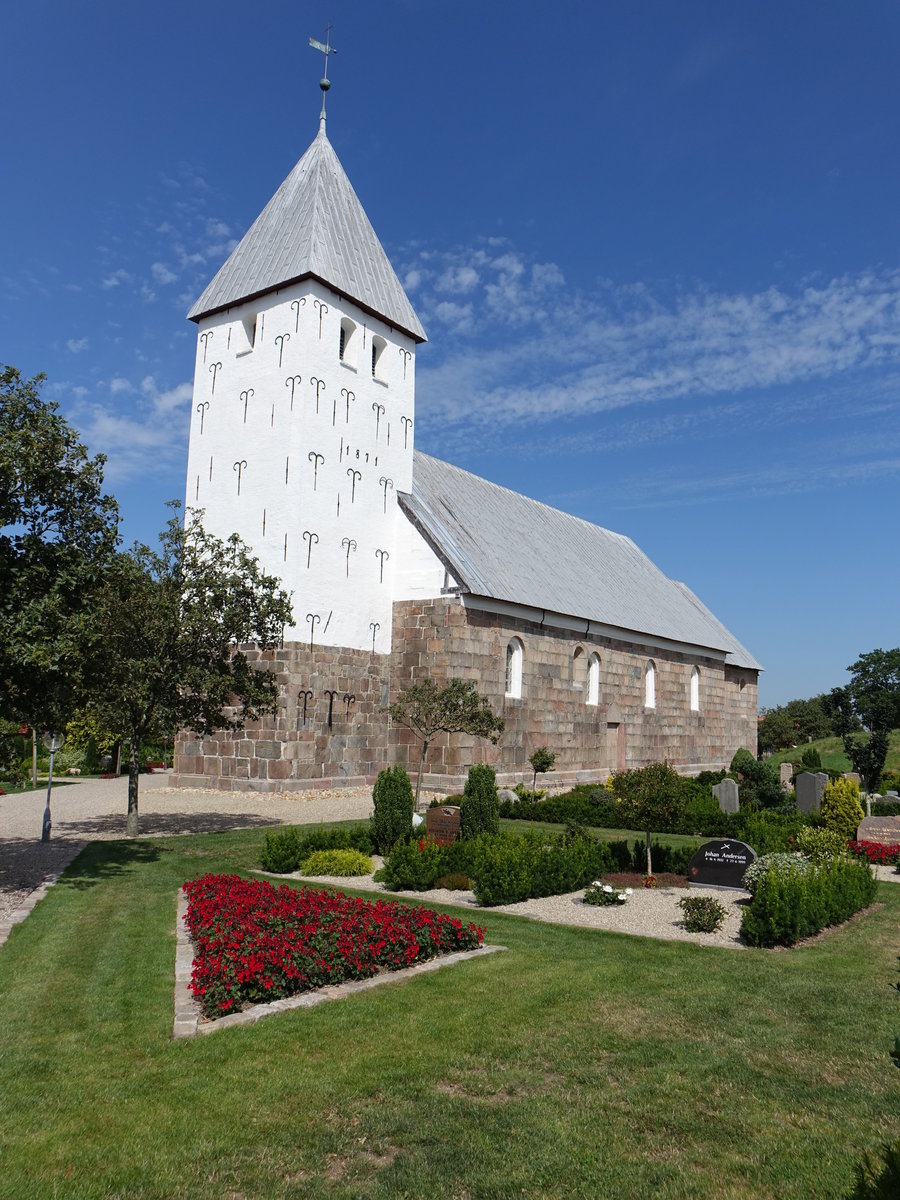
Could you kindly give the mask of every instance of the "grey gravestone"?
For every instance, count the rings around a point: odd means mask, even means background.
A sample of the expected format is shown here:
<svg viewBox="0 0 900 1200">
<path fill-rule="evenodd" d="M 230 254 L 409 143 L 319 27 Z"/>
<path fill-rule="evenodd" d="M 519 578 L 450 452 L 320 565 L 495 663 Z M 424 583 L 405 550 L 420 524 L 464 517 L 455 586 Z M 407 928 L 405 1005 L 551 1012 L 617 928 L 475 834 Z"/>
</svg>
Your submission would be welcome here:
<svg viewBox="0 0 900 1200">
<path fill-rule="evenodd" d="M 857 840 L 874 842 L 884 845 L 893 845 L 900 844 L 900 816 L 885 816 L 881 817 L 867 817 L 860 823 L 857 833 Z"/>
<path fill-rule="evenodd" d="M 900 793 L 896 790 L 888 790 L 885 795 L 885 799 L 896 800 L 900 797 Z"/>
<path fill-rule="evenodd" d="M 794 770 L 793 764 L 789 762 L 785 762 L 780 765 L 780 781 L 783 788 L 787 790 L 791 789 Z"/>
<path fill-rule="evenodd" d="M 519 801 L 519 797 L 517 793 L 510 789 L 500 789 L 498 792 L 498 797 L 501 802 L 506 801 L 515 803 Z"/>
<path fill-rule="evenodd" d="M 739 793 L 736 781 L 727 778 L 712 787 L 712 793 L 717 798 L 721 811 L 725 813 L 737 813 L 739 809 Z"/>
<path fill-rule="evenodd" d="M 823 793 L 829 778 L 827 773 L 819 772 L 814 774 L 807 772 L 802 772 L 795 780 L 797 810 L 804 812 L 819 811 Z"/>
<path fill-rule="evenodd" d="M 706 843 L 693 856 L 688 867 L 688 880 L 691 885 L 725 887 L 739 889 L 743 888 L 743 876 L 748 867 L 756 860 L 756 852 L 746 843 L 735 840 L 718 839 Z"/>
<path fill-rule="evenodd" d="M 855 781 L 858 787 L 861 785 L 861 778 L 858 772 L 847 772 L 843 774 L 843 778 L 850 780 Z"/>
<path fill-rule="evenodd" d="M 444 805 L 426 810 L 426 832 L 430 839 L 436 842 L 444 844 L 452 842 L 458 839 L 460 835 L 460 807 L 453 805 Z"/>
</svg>

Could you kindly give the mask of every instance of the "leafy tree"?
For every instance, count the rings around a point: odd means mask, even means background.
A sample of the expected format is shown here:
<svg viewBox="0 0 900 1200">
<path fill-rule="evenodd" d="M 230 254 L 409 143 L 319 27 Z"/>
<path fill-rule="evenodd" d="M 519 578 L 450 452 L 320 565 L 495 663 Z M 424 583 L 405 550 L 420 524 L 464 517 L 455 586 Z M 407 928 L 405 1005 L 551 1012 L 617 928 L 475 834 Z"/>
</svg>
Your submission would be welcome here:
<svg viewBox="0 0 900 1200">
<path fill-rule="evenodd" d="M 533 778 L 532 801 L 534 802 L 536 795 L 536 778 L 538 773 L 546 773 L 554 770 L 556 757 L 556 753 L 550 751 L 546 746 L 537 748 L 529 758 L 529 762 L 533 769 Z"/>
<path fill-rule="evenodd" d="M 438 733 L 464 733 L 489 740 L 496 745 L 504 728 L 504 721 L 494 714 L 487 699 L 479 694 L 473 681 L 452 679 L 441 689 L 432 678 L 426 678 L 423 682 L 413 685 L 402 692 L 396 701 L 386 709 L 393 720 L 410 728 L 422 740 L 422 747 L 415 794 L 416 809 L 419 810 L 419 795 L 428 747 Z"/>
<path fill-rule="evenodd" d="M 120 729 L 130 744 L 127 833 L 138 833 L 138 782 L 142 741 L 187 726 L 201 736 L 218 729 L 236 730 L 277 706 L 278 682 L 274 672 L 252 665 L 244 648 L 249 642 L 262 651 L 273 649 L 292 617 L 290 602 L 274 577 L 265 575 L 245 544 L 234 534 L 225 542 L 205 532 L 198 513 L 190 513 L 183 527 L 172 504 L 174 514 L 161 535 L 158 552 L 139 544 L 115 557 L 97 597 L 97 622 L 102 631 L 103 688 L 92 699 L 91 713 L 105 728 Z"/>
<path fill-rule="evenodd" d="M 768 753 L 793 746 L 797 742 L 798 733 L 794 722 L 783 707 L 764 709 L 762 720 L 758 724 L 758 746 L 761 753 Z"/>
<path fill-rule="evenodd" d="M 14 367 L 0 365 L 0 716 L 60 732 L 86 697 L 94 681 L 87 674 L 98 635 L 92 599 L 116 546 L 118 518 L 116 502 L 102 491 L 103 456 L 91 458 L 54 403 L 41 400 L 42 374 L 26 381 Z"/>
<path fill-rule="evenodd" d="M 845 751 L 864 781 L 867 792 L 877 788 L 885 764 L 891 730 L 900 725 L 900 647 L 887 651 L 877 649 L 864 654 L 846 669 L 851 673 L 850 683 L 844 688 L 831 690 L 830 704 L 840 716 Z M 860 737 L 853 729 L 854 717 L 869 735 Z"/>
<path fill-rule="evenodd" d="M 785 802 L 786 797 L 780 781 L 780 777 L 771 764 L 758 760 L 745 748 L 740 748 L 734 756 L 730 765 L 730 772 L 738 777 L 740 804 L 753 808 L 766 808 L 777 807 Z"/>
<path fill-rule="evenodd" d="M 651 832 L 663 832 L 672 827 L 678 828 L 685 811 L 687 792 L 685 781 L 667 762 L 649 764 L 645 767 L 615 774 L 611 781 L 624 825 L 629 828 L 644 830 L 646 839 L 646 872 L 652 876 Z"/>
</svg>

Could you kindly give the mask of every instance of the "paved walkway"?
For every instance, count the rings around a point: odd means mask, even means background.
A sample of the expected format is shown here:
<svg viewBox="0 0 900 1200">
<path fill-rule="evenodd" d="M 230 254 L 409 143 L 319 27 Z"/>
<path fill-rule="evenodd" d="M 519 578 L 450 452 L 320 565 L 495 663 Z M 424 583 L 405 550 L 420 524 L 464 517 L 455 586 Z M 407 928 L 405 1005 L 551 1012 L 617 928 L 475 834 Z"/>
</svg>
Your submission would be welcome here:
<svg viewBox="0 0 900 1200">
<path fill-rule="evenodd" d="M 52 831 L 50 843 L 40 842 L 47 788 L 0 797 L 0 944 L 4 941 L 12 925 L 24 919 L 44 892 L 89 841 L 125 838 L 127 777 L 110 780 L 78 780 L 53 790 L 51 801 Z M 266 795 L 168 788 L 168 773 L 141 775 L 139 794 L 140 836 L 156 836 L 208 832 L 286 823 L 305 824 L 328 820 L 368 817 L 372 810 L 371 789 L 350 789 L 294 794 Z"/>
</svg>

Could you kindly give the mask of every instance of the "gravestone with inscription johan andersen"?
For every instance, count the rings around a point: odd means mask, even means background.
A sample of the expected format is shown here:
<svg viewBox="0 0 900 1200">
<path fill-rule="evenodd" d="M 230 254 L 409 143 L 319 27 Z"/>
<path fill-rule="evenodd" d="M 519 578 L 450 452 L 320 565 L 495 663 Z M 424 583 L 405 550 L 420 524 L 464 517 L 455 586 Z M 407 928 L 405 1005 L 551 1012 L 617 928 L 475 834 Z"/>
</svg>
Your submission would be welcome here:
<svg viewBox="0 0 900 1200">
<path fill-rule="evenodd" d="M 445 844 L 458 840 L 460 833 L 460 807 L 455 805 L 443 805 L 426 810 L 426 832 L 430 840 L 438 843 Z"/>
<path fill-rule="evenodd" d="M 690 885 L 721 887 L 743 889 L 743 876 L 748 867 L 756 860 L 756 852 L 746 843 L 733 839 L 716 839 L 704 844 L 693 856 L 688 867 L 688 880 Z"/>
</svg>

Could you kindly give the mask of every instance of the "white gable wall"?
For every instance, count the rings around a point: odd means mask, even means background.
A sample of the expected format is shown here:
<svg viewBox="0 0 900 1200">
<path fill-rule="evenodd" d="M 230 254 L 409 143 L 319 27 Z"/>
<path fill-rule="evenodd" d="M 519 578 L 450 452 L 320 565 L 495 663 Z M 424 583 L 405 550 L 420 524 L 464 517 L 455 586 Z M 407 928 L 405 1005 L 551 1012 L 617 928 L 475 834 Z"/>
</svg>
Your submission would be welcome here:
<svg viewBox="0 0 900 1200">
<path fill-rule="evenodd" d="M 249 544 L 267 572 L 278 575 L 294 600 L 294 627 L 285 631 L 285 639 L 327 645 L 373 650 L 389 653 L 394 573 L 398 564 L 397 529 L 408 524 L 397 508 L 396 493 L 412 489 L 415 342 L 312 279 L 203 319 L 199 326 L 187 480 L 187 506 L 204 509 L 204 526 L 222 539 L 235 532 Z M 343 363 L 339 356 L 341 319 L 355 323 Z M 371 363 L 373 337 L 384 340 L 373 379 Z"/>
</svg>

